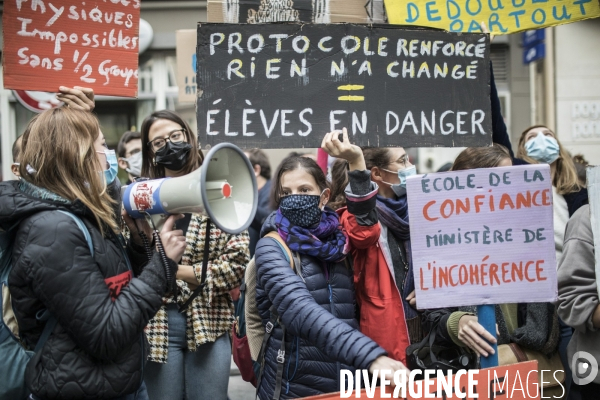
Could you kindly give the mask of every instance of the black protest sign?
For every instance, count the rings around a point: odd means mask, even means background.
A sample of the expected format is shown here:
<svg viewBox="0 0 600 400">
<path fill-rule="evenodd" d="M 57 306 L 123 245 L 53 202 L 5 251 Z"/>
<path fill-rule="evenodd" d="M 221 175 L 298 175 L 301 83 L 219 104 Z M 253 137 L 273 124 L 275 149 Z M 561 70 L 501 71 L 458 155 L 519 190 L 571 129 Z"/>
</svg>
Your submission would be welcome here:
<svg viewBox="0 0 600 400">
<path fill-rule="evenodd" d="M 489 96 L 489 41 L 486 35 L 344 24 L 335 25 L 311 24 L 201 24 L 198 28 L 198 84 L 203 93 L 197 104 L 198 131 L 202 145 L 230 142 L 244 148 L 276 148 L 319 147 L 326 132 L 347 126 L 352 142 L 362 146 L 445 147 L 491 145 L 491 108 Z"/>
</svg>

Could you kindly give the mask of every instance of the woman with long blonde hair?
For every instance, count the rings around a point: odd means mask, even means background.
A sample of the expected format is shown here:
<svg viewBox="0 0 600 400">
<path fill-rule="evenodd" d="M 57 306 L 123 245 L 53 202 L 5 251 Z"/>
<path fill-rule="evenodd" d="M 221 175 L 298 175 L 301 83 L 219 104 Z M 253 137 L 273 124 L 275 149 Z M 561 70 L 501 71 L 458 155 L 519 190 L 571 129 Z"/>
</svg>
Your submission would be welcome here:
<svg viewBox="0 0 600 400">
<path fill-rule="evenodd" d="M 106 146 L 98 121 L 91 113 L 67 108 L 59 108 L 43 112 L 33 120 L 23 138 L 20 159 L 21 180 L 0 183 L 0 230 L 12 232 L 12 267 L 8 279 L 11 301 L 21 341 L 27 349 L 33 350 L 41 339 L 43 344 L 28 363 L 25 380 L 31 399 L 147 399 L 142 382 L 146 340 L 142 330 L 160 307 L 167 288 L 175 283 L 167 281 L 167 267 L 175 275 L 177 268 L 175 260 L 180 258 L 186 244 L 181 231 L 172 231 L 175 219 L 171 217 L 160 236 L 169 263 L 165 266 L 156 252 L 148 261 L 136 229 L 132 229 L 131 241 L 125 245 L 120 234 L 115 213 L 115 202 L 106 189 L 116 178 L 116 157 Z M 133 221 L 127 217 L 126 222 L 133 227 Z M 141 227 L 149 231 L 147 224 Z"/>
</svg>

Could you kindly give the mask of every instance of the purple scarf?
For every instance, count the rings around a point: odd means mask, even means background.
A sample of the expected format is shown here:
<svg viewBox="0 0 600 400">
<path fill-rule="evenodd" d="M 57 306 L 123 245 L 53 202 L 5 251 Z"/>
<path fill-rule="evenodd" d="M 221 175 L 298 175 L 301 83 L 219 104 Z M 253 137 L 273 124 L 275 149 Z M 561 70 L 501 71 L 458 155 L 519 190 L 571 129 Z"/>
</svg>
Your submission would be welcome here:
<svg viewBox="0 0 600 400">
<path fill-rule="evenodd" d="M 337 262 L 343 260 L 349 252 L 348 239 L 346 234 L 340 225 L 338 215 L 330 209 L 327 209 L 322 212 L 321 221 L 315 228 L 306 228 L 292 225 L 288 219 L 283 216 L 278 209 L 275 220 L 275 224 L 279 234 L 289 247 L 291 251 L 312 256 L 326 262 Z"/>
<path fill-rule="evenodd" d="M 401 240 L 410 240 L 409 222 L 407 196 L 403 196 L 397 199 L 393 198 L 385 198 L 377 194 L 377 202 L 376 207 L 380 222 L 390 229 L 397 238 Z"/>
</svg>

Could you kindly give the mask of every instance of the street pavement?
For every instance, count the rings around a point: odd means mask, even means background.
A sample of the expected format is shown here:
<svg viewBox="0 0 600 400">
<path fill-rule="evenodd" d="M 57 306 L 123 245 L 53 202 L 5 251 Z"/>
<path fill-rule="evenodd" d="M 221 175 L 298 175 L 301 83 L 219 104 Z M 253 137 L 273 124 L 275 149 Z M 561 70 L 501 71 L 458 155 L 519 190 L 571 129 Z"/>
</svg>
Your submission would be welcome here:
<svg viewBox="0 0 600 400">
<path fill-rule="evenodd" d="M 243 381 L 241 375 L 230 375 L 228 394 L 229 400 L 254 400 L 255 394 L 255 390 L 254 386 L 250 383 Z"/>
<path fill-rule="evenodd" d="M 242 378 L 238 369 L 234 362 L 232 357 L 229 383 L 228 394 L 229 400 L 255 400 L 255 390 L 256 390 L 252 384 L 244 381 Z"/>
</svg>

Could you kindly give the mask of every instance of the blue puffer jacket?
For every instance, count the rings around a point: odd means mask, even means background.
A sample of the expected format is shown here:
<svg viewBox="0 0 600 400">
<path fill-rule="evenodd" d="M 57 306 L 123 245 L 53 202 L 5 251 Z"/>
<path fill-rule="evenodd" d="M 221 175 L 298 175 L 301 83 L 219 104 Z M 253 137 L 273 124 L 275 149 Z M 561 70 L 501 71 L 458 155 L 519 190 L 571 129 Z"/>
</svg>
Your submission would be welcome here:
<svg viewBox="0 0 600 400">
<path fill-rule="evenodd" d="M 263 226 L 255 254 L 257 270 L 257 304 L 264 326 L 270 320 L 269 310 L 274 303 L 286 331 L 286 350 L 282 383 L 281 398 L 295 398 L 340 391 L 340 369 L 367 369 L 376 358 L 387 354 L 381 347 L 358 331 L 358 322 L 355 317 L 355 300 L 352 273 L 343 262 L 329 265 L 311 256 L 301 254 L 301 278 L 292 270 L 281 247 L 274 239 L 264 237 L 269 231 L 276 231 L 273 212 Z M 259 390 L 260 400 L 272 400 L 276 381 L 277 363 L 276 358 L 281 345 L 282 329 L 278 324 L 269 340 L 265 356 L 265 367 Z"/>
</svg>

